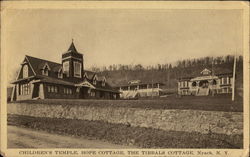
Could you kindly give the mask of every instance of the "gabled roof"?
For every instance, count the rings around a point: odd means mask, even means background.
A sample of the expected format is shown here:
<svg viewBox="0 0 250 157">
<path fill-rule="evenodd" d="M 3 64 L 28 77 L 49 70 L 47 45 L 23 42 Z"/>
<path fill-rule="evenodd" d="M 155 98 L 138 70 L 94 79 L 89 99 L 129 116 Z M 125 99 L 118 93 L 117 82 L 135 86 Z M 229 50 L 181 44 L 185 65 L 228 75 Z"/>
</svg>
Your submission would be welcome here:
<svg viewBox="0 0 250 157">
<path fill-rule="evenodd" d="M 26 57 L 29 62 L 37 75 L 42 75 L 42 70 L 45 65 L 48 64 L 48 65 L 53 71 L 56 67 L 58 68 L 62 67 L 62 65 L 58 63 L 49 61 L 47 60 L 42 59 L 34 57 L 28 56 L 26 54 Z"/>
<path fill-rule="evenodd" d="M 84 74 L 86 74 L 88 79 L 92 79 L 95 73 L 95 72 L 90 71 L 86 70 L 84 70 Z"/>
</svg>

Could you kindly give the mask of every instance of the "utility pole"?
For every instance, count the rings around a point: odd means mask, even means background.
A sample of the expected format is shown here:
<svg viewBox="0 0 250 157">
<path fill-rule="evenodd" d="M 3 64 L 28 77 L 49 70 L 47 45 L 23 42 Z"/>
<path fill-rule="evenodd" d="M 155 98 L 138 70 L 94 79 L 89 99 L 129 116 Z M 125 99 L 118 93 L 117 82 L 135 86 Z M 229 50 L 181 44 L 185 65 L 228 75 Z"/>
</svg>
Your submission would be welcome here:
<svg viewBox="0 0 250 157">
<path fill-rule="evenodd" d="M 214 69 L 213 63 L 214 65 L 214 60 L 212 56 L 212 96 L 214 96 L 214 92 L 213 85 L 214 87 L 213 83 L 214 79 L 213 80 L 214 75 L 214 71 L 213 67 Z"/>
<path fill-rule="evenodd" d="M 235 75 L 236 71 L 236 51 L 235 53 L 234 60 L 233 73 L 232 87 L 232 101 L 234 101 L 235 97 L 235 77 L 236 73 Z"/>
</svg>

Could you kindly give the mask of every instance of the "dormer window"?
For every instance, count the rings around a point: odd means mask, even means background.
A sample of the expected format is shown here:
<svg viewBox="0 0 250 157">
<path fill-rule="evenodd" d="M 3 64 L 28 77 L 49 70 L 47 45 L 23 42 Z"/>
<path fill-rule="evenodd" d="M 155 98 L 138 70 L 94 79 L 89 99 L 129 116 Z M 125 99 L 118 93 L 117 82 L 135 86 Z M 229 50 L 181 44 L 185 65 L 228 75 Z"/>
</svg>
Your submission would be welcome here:
<svg viewBox="0 0 250 157">
<path fill-rule="evenodd" d="M 58 74 L 58 78 L 63 78 L 63 76 L 62 69 L 59 69 Z"/>
<path fill-rule="evenodd" d="M 23 66 L 23 78 L 27 78 L 28 76 L 28 65 L 27 64 Z"/>
<path fill-rule="evenodd" d="M 208 75 L 212 72 L 211 71 L 205 68 L 201 73 L 203 75 Z"/>
<path fill-rule="evenodd" d="M 106 83 L 106 79 L 104 78 L 102 81 L 102 86 L 104 87 Z"/>
<path fill-rule="evenodd" d="M 46 76 L 48 76 L 50 68 L 49 67 L 47 63 L 46 63 L 43 68 L 42 74 Z"/>
<path fill-rule="evenodd" d="M 81 63 L 79 62 L 74 62 L 74 77 L 82 78 L 81 77 Z"/>
<path fill-rule="evenodd" d="M 85 72 L 83 77 L 86 78 L 88 78 L 88 76 L 86 72 Z"/>
<path fill-rule="evenodd" d="M 93 84 L 96 85 L 97 81 L 97 75 L 95 74 L 93 78 Z"/>
<path fill-rule="evenodd" d="M 48 75 L 48 71 L 49 71 L 47 67 L 46 66 L 44 70 L 43 68 L 43 75 L 49 76 Z"/>
<path fill-rule="evenodd" d="M 93 84 L 96 85 L 96 79 L 94 77 Z"/>
</svg>

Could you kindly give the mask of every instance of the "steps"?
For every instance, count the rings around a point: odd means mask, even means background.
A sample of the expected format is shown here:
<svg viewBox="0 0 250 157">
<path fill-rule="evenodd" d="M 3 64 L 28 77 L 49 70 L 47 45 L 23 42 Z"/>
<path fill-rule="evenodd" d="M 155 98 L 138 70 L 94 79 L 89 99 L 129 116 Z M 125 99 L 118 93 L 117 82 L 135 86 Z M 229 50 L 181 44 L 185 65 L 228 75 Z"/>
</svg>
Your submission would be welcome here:
<svg viewBox="0 0 250 157">
<path fill-rule="evenodd" d="M 195 95 L 200 96 L 205 96 L 209 95 L 209 88 L 199 88 L 197 94 Z"/>
<path fill-rule="evenodd" d="M 124 91 L 121 97 L 125 99 L 127 99 L 136 98 L 136 97 L 138 94 L 138 92 L 134 90 L 130 90 L 132 91 L 125 91 L 127 92 Z"/>
</svg>

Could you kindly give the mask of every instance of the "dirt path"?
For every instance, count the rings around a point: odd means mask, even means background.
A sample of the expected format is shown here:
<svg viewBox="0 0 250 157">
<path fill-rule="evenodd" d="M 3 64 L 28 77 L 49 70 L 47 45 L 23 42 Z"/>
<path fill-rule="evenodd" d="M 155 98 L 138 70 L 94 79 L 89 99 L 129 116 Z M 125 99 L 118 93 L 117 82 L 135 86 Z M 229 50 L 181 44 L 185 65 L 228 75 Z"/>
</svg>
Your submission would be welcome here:
<svg viewBox="0 0 250 157">
<path fill-rule="evenodd" d="M 81 138 L 79 138 L 68 136 L 59 135 L 30 129 L 17 127 L 15 126 L 8 126 L 8 148 L 114 148 L 118 149 L 125 148 L 132 148 L 132 147 L 120 145 L 112 144 L 110 143 L 97 140 L 88 140 Z"/>
</svg>

